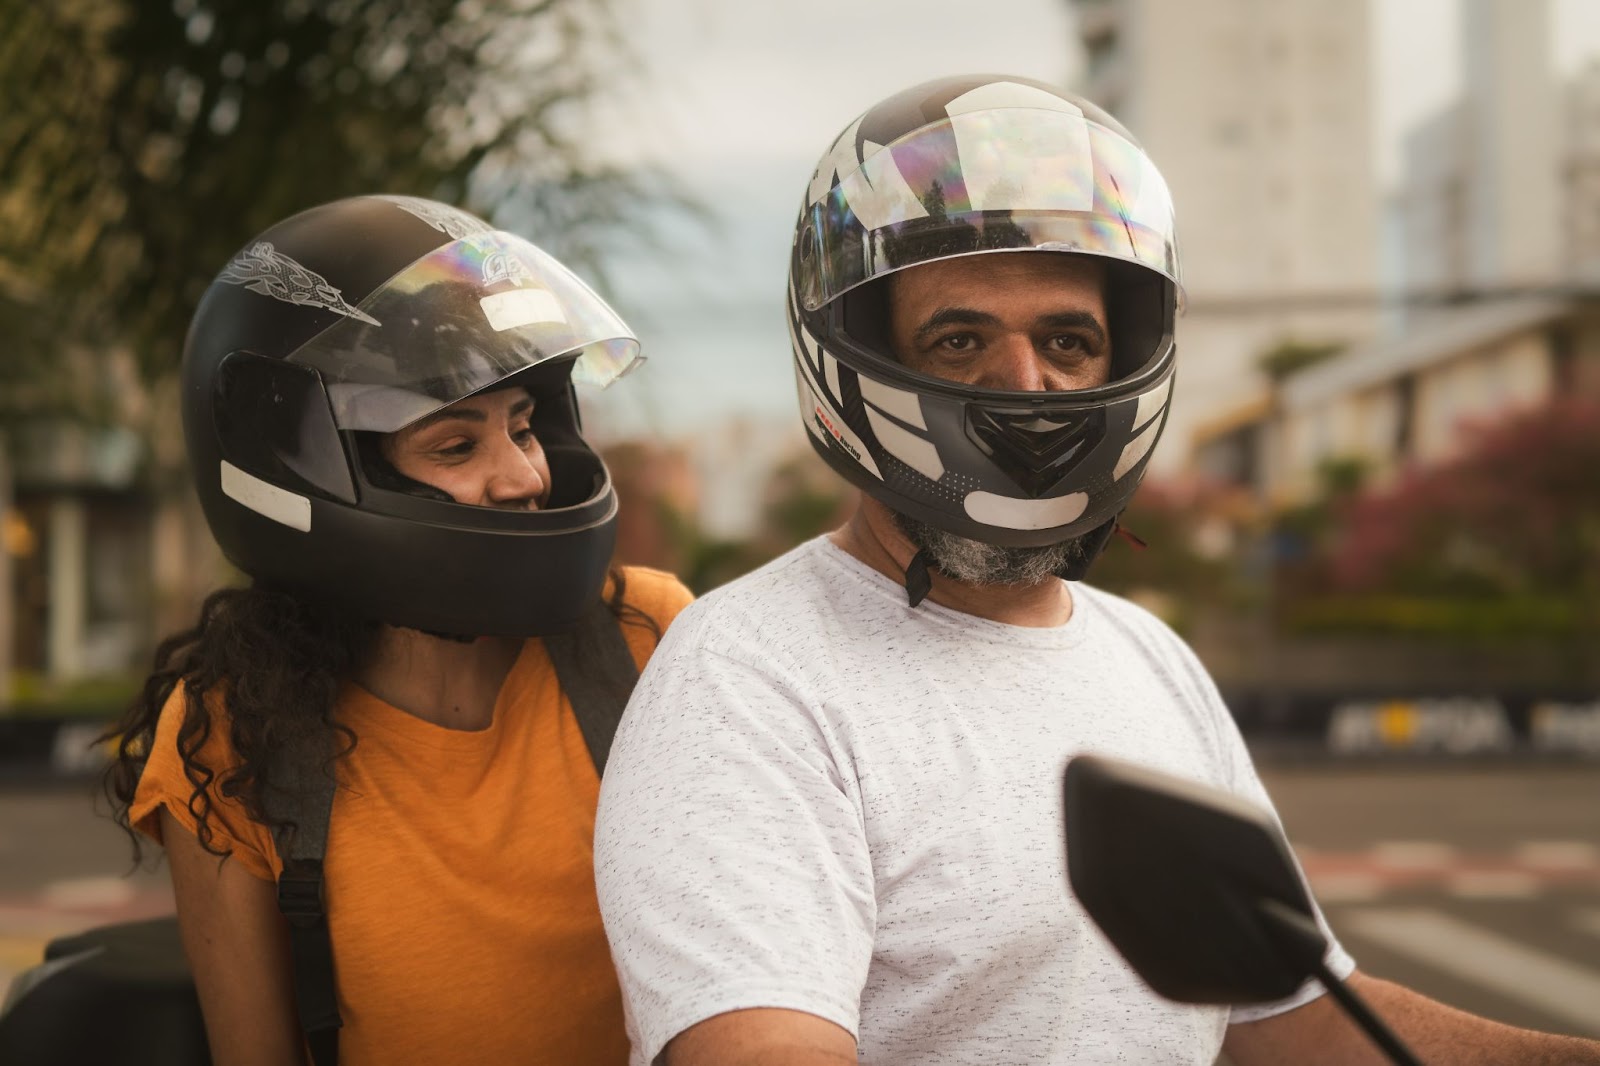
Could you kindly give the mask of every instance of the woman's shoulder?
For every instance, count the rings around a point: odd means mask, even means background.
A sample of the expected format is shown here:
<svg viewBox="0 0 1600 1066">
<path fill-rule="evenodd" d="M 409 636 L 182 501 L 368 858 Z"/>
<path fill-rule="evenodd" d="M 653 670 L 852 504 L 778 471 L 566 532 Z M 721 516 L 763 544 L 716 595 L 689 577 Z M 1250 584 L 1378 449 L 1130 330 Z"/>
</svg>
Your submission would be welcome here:
<svg viewBox="0 0 1600 1066">
<path fill-rule="evenodd" d="M 642 566 L 625 566 L 618 568 L 623 580 L 623 602 L 647 615 L 664 630 L 684 607 L 694 600 L 694 595 L 676 576 L 668 572 Z M 607 596 L 612 594 L 608 585 Z"/>
</svg>

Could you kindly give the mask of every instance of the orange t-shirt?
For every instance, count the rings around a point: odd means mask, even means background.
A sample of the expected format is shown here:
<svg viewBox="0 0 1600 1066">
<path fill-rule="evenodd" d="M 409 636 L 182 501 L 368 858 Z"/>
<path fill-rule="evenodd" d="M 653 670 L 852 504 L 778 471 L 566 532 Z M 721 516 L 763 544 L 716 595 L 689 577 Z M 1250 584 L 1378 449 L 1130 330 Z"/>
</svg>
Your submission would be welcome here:
<svg viewBox="0 0 1600 1066">
<path fill-rule="evenodd" d="M 343 687 L 335 713 L 359 738 L 354 750 L 336 764 L 339 782 L 329 824 L 324 886 L 341 1016 L 340 1064 L 547 1062 L 569 1064 L 624 1064 L 629 1056 L 620 995 L 595 896 L 591 847 L 599 783 L 587 747 L 541 640 L 527 641 L 499 692 L 490 728 L 469 732 L 442 728 L 384 703 L 352 683 Z M 129 819 L 159 841 L 161 807 L 194 832 L 190 792 L 174 740 L 184 712 L 180 688 L 164 709 Z M 210 821 L 216 845 L 232 847 L 234 860 L 258 878 L 275 880 L 282 867 L 268 831 L 214 791 Z M 664 628 L 692 597 L 676 578 L 660 572 L 628 567 L 625 598 Z M 625 624 L 622 632 L 641 667 L 655 647 L 655 637 L 641 625 Z M 223 729 L 214 729 L 204 754 L 212 768 L 236 766 Z"/>
</svg>

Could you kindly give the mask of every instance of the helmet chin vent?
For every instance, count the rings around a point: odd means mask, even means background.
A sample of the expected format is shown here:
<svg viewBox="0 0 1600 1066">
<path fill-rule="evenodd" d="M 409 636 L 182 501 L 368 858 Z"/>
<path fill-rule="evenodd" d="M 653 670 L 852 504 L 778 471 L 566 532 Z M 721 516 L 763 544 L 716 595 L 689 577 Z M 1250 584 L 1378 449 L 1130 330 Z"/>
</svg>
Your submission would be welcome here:
<svg viewBox="0 0 1600 1066">
<path fill-rule="evenodd" d="M 972 405 L 968 409 L 967 425 L 969 437 L 990 460 L 1025 492 L 1034 497 L 1042 496 L 1060 484 L 1094 451 L 1106 435 L 1106 420 L 1103 410 L 997 412 Z"/>
</svg>

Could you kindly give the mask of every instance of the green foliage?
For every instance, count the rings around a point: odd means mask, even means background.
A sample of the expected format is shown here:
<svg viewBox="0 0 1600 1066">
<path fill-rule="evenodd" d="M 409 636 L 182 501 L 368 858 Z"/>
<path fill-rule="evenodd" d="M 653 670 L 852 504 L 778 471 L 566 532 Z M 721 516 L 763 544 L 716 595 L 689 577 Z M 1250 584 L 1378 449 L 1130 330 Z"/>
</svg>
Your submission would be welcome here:
<svg viewBox="0 0 1600 1066">
<path fill-rule="evenodd" d="M 1253 595 L 1241 565 L 1241 541 L 1236 535 L 1238 501 L 1229 489 L 1203 483 L 1175 484 L 1146 479 L 1119 520 L 1123 528 L 1147 544 L 1142 548 L 1115 536 L 1095 563 L 1089 579 L 1093 585 L 1140 601 L 1181 631 L 1201 611 L 1242 607 Z M 1206 529 L 1224 529 L 1229 542 L 1209 551 L 1201 551 Z"/>
<path fill-rule="evenodd" d="M 1339 343 L 1318 343 L 1286 339 L 1261 354 L 1257 362 L 1258 367 L 1273 381 L 1282 381 L 1297 372 L 1322 362 L 1339 353 L 1345 345 Z"/>
<path fill-rule="evenodd" d="M 85 678 L 63 683 L 52 681 L 44 675 L 31 671 L 13 671 L 9 697 L 2 705 L 7 712 L 35 716 L 53 716 L 101 720 L 115 717 L 131 702 L 142 683 L 143 677 L 131 674 L 117 674 Z"/>
<path fill-rule="evenodd" d="M 699 596 L 768 562 L 801 543 L 839 526 L 846 518 L 851 493 L 809 450 L 776 467 L 765 490 L 766 502 L 759 527 L 747 538 L 723 538 L 711 534 L 664 498 L 654 500 L 658 522 L 667 543 L 665 554 L 673 561 L 671 569 Z"/>
<path fill-rule="evenodd" d="M 608 241 L 646 231 L 645 208 L 673 195 L 657 176 L 621 170 L 592 156 L 584 111 L 622 64 L 610 0 L 73 0 L 0 0 L 0 291 L 0 331 L 10 338 L 0 388 L 51 374 L 63 348 L 131 348 L 143 379 L 156 380 L 176 367 L 188 318 L 210 277 L 248 237 L 293 212 L 340 196 L 379 191 L 437 197 L 489 213 L 592 277 Z"/>
<path fill-rule="evenodd" d="M 1600 469 L 1600 406 L 1590 399 L 1558 398 L 1541 407 L 1473 428 L 1473 443 L 1451 462 L 1403 473 L 1393 485 L 1346 491 L 1324 502 L 1310 557 L 1284 575 L 1293 594 L 1285 619 L 1297 627 L 1438 635 L 1528 637 L 1557 634 L 1581 641 L 1600 638 Z M 1282 530 L 1306 522 L 1304 512 L 1286 517 Z"/>
<path fill-rule="evenodd" d="M 1575 636 L 1579 631 L 1582 617 L 1572 599 L 1549 596 L 1486 597 L 1369 595 L 1319 598 L 1296 604 L 1287 613 L 1286 622 L 1291 630 L 1302 633 L 1375 633 L 1440 638 L 1481 638 L 1501 641 Z"/>
</svg>

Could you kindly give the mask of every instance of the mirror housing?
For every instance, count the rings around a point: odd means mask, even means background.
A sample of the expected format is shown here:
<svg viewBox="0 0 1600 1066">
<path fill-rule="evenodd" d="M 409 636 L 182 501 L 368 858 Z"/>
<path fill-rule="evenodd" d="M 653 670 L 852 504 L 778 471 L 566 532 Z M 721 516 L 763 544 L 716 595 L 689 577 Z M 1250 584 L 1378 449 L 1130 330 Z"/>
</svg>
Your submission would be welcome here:
<svg viewBox="0 0 1600 1066">
<path fill-rule="evenodd" d="M 1087 912 L 1144 981 L 1163 998 L 1198 1004 L 1241 1004 L 1279 1000 L 1291 995 L 1320 967 L 1328 943 L 1316 923 L 1311 902 L 1281 831 L 1270 815 L 1233 795 L 1124 762 L 1084 754 L 1069 761 L 1064 779 L 1069 884 Z"/>
</svg>

